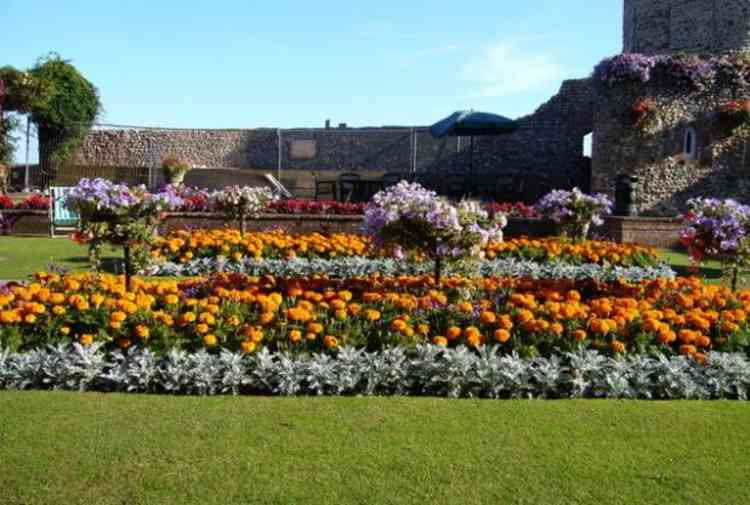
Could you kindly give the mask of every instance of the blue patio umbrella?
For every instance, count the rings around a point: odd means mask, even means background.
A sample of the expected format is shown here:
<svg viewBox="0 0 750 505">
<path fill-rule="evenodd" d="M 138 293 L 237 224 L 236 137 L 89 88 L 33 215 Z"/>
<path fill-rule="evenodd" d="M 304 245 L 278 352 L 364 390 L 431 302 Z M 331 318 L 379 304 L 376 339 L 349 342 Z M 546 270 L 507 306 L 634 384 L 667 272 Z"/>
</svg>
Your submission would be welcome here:
<svg viewBox="0 0 750 505">
<path fill-rule="evenodd" d="M 497 135 L 512 133 L 518 129 L 518 125 L 516 121 L 510 119 L 500 115 L 472 110 L 473 111 L 459 111 L 436 123 L 430 127 L 430 133 L 435 138 L 442 138 L 450 136 L 469 136 L 471 139 L 471 146 L 470 169 L 473 169 L 474 136 Z"/>
</svg>

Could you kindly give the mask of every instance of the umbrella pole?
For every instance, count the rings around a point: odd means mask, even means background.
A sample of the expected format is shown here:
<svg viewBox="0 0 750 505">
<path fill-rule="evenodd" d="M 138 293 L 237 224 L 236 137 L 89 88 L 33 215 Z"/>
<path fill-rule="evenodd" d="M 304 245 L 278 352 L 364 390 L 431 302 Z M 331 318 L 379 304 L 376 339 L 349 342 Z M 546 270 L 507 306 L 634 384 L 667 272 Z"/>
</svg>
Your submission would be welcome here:
<svg viewBox="0 0 750 505">
<path fill-rule="evenodd" d="M 473 169 L 474 151 L 474 138 L 473 134 L 470 138 L 470 173 L 474 174 L 473 173 Z"/>
</svg>

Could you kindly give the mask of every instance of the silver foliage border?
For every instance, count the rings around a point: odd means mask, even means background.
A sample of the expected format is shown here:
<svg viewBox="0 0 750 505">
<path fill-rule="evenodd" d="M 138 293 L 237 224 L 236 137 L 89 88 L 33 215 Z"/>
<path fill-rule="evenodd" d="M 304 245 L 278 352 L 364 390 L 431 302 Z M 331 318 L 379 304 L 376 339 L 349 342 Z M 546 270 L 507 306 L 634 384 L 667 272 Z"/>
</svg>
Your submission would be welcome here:
<svg viewBox="0 0 750 505">
<path fill-rule="evenodd" d="M 221 256 L 216 258 L 203 258 L 181 263 L 166 262 L 149 266 L 142 272 L 147 275 L 156 276 L 201 276 L 219 272 L 240 273 L 251 275 L 263 275 L 267 274 L 286 277 L 302 277 L 325 273 L 332 277 L 341 278 L 370 275 L 378 273 L 384 275 L 417 275 L 431 273 L 434 265 L 430 262 L 418 263 L 387 258 L 377 259 L 354 257 L 331 259 L 271 259 L 259 260 L 246 258 L 237 262 Z M 480 271 L 483 276 L 493 275 L 542 279 L 592 279 L 600 281 L 613 281 L 621 278 L 633 282 L 662 278 L 673 279 L 676 273 L 665 263 L 654 267 L 636 267 L 604 266 L 596 264 L 575 265 L 562 262 L 550 262 L 540 263 L 526 260 L 508 259 L 500 259 L 480 262 Z"/>
<path fill-rule="evenodd" d="M 635 399 L 733 399 L 746 400 L 750 386 L 750 360 L 743 354 L 709 353 L 705 367 L 686 357 L 634 356 L 614 359 L 593 351 L 560 354 L 547 358 L 523 358 L 513 355 L 500 355 L 495 348 L 488 347 L 473 351 L 461 346 L 453 350 L 425 344 L 414 349 L 395 348 L 375 353 L 343 347 L 337 354 L 312 354 L 294 357 L 284 354 L 271 354 L 266 349 L 250 356 L 224 351 L 214 355 L 206 352 L 189 353 L 175 350 L 161 357 L 144 348 L 105 354 L 97 344 L 86 348 L 75 344 L 70 346 L 59 345 L 21 353 L 0 352 L 0 389 L 33 389 L 151 393 L 190 395 L 249 394 L 268 395 L 395 395 L 492 398 L 612 398 Z"/>
</svg>

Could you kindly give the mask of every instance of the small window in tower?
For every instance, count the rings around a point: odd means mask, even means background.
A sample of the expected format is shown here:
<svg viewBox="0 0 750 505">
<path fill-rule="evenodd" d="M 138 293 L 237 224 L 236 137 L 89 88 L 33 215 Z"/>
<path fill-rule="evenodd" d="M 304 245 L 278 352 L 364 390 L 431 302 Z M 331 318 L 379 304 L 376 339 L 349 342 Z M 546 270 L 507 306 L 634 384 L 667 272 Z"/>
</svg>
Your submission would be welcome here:
<svg viewBox="0 0 750 505">
<path fill-rule="evenodd" d="M 695 159 L 697 155 L 697 137 L 695 129 L 689 126 L 685 131 L 683 143 L 683 153 L 685 158 L 689 160 Z"/>
</svg>

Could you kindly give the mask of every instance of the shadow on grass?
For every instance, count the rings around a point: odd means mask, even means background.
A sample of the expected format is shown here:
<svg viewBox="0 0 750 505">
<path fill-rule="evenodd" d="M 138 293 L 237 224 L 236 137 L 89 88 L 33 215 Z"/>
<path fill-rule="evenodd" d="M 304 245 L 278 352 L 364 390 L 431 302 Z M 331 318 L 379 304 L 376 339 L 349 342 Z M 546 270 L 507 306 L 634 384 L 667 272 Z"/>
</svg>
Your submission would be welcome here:
<svg viewBox="0 0 750 505">
<path fill-rule="evenodd" d="M 698 277 L 710 280 L 718 280 L 722 278 L 723 273 L 721 269 L 708 267 L 699 268 L 685 265 L 676 265 L 672 264 L 671 266 L 678 276 L 684 276 L 688 277 L 691 276 Z"/>
</svg>

